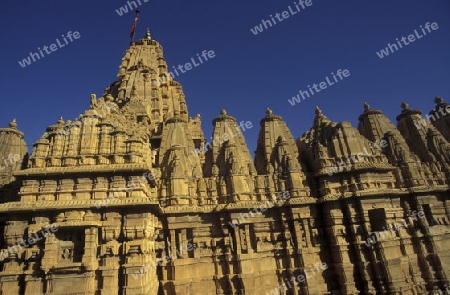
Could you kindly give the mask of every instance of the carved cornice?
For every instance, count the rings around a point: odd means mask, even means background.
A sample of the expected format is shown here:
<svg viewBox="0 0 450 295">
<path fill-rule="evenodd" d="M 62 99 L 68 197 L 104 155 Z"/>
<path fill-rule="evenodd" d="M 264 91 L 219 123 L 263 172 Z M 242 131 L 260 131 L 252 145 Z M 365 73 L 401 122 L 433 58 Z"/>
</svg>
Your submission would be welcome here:
<svg viewBox="0 0 450 295">
<path fill-rule="evenodd" d="M 23 211 L 24 213 L 27 211 L 42 211 L 57 210 L 80 209 L 97 209 L 97 206 L 101 205 L 100 210 L 110 207 L 119 207 L 141 205 L 154 205 L 160 211 L 159 203 L 157 200 L 146 198 L 118 198 L 114 199 L 82 200 L 49 201 L 25 202 L 12 202 L 0 204 L 0 213 L 18 212 Z"/>
<path fill-rule="evenodd" d="M 144 163 L 137 164 L 135 163 L 128 164 L 122 164 L 100 165 L 73 166 L 67 167 L 51 167 L 35 168 L 31 168 L 16 172 L 14 176 L 18 177 L 23 176 L 35 176 L 58 175 L 67 174 L 90 173 L 105 173 L 124 172 L 147 171 L 151 170 L 150 164 Z"/>
</svg>

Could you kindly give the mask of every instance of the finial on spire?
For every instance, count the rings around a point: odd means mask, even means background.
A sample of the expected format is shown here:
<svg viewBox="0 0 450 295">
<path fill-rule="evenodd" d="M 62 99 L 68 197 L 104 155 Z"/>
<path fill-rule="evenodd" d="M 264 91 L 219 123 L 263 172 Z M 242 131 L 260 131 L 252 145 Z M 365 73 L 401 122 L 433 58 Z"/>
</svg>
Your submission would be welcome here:
<svg viewBox="0 0 450 295">
<path fill-rule="evenodd" d="M 315 109 L 315 114 L 317 115 L 321 115 L 322 113 L 322 111 L 317 105 Z"/>
<path fill-rule="evenodd" d="M 227 115 L 227 114 L 226 110 L 222 109 L 220 112 L 220 115 Z"/>
<path fill-rule="evenodd" d="M 145 39 L 149 39 L 150 41 L 151 37 L 150 30 L 151 29 L 147 28 L 146 35 L 145 34 Z"/>
<path fill-rule="evenodd" d="M 404 101 L 403 101 L 401 105 L 402 109 L 405 110 L 410 110 L 409 104 Z"/>
<path fill-rule="evenodd" d="M 273 112 L 269 107 L 268 109 L 267 107 L 266 114 L 269 115 L 273 114 Z"/>
<path fill-rule="evenodd" d="M 10 128 L 16 128 L 17 127 L 17 123 L 15 118 L 14 117 L 13 121 L 10 122 L 9 125 Z"/>
<path fill-rule="evenodd" d="M 440 104 L 444 103 L 444 99 L 441 97 L 439 97 L 437 96 L 434 101 L 436 104 Z"/>
<path fill-rule="evenodd" d="M 63 117 L 62 116 L 58 119 L 57 124 L 59 125 L 63 125 L 64 123 Z"/>
<path fill-rule="evenodd" d="M 366 110 L 370 110 L 370 105 L 366 102 L 364 102 L 364 109 Z"/>
</svg>

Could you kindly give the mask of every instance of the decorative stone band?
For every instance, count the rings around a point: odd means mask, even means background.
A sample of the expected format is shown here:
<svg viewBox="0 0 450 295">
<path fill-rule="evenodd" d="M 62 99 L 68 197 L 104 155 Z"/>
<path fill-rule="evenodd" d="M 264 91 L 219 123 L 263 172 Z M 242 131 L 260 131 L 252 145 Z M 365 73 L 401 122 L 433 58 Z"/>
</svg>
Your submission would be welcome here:
<svg viewBox="0 0 450 295">
<path fill-rule="evenodd" d="M 205 213 L 221 211 L 229 211 L 250 208 L 263 203 L 254 201 L 252 202 L 243 202 L 224 204 L 195 206 L 173 206 L 161 208 L 159 200 L 147 198 L 117 198 L 111 199 L 102 208 L 115 207 L 122 207 L 140 205 L 154 205 L 161 214 L 170 213 L 185 213 L 189 212 L 196 213 Z M 60 210 L 61 208 L 72 209 L 95 209 L 98 204 L 99 200 L 94 199 L 90 200 L 74 200 L 54 201 L 20 202 L 12 202 L 0 204 L 0 213 L 6 213 L 24 211 L 37 211 Z M 331 200 L 336 200 L 342 198 L 359 197 L 379 194 L 379 190 L 357 192 L 334 196 L 328 195 L 321 198 L 303 197 L 293 198 L 281 206 L 289 206 L 305 204 L 318 203 Z M 400 195 L 406 195 L 415 192 L 434 192 L 439 191 L 444 192 L 448 190 L 448 186 L 442 185 L 434 188 L 426 187 L 421 189 L 415 188 L 405 189 L 393 189 L 384 191 L 385 194 Z"/>
<path fill-rule="evenodd" d="M 131 163 L 129 164 L 123 164 L 101 165 L 92 165 L 64 167 L 54 167 L 32 168 L 27 169 L 16 172 L 13 176 L 19 177 L 17 176 L 48 175 L 54 175 L 81 173 L 102 173 L 121 172 L 152 171 L 150 164 L 142 163 L 143 164 Z"/>
<path fill-rule="evenodd" d="M 348 172 L 352 172 L 356 170 L 369 170 L 371 171 L 376 170 L 380 172 L 394 171 L 397 168 L 387 163 L 374 163 L 356 162 L 358 163 L 353 163 L 348 165 L 340 166 L 325 167 L 316 173 L 315 176 L 326 176 L 324 175 L 332 176 L 335 174 L 339 173 Z"/>
<path fill-rule="evenodd" d="M 0 213 L 4 213 L 22 211 L 38 211 L 61 210 L 61 208 L 70 209 L 90 209 L 95 208 L 98 203 L 98 200 L 93 199 L 91 200 L 76 200 L 54 201 L 40 201 L 27 203 L 23 202 L 12 202 L 0 204 Z M 157 208 L 161 213 L 161 208 L 159 208 L 159 201 L 154 199 L 144 198 L 120 198 L 111 200 L 105 207 L 121 207 L 125 206 L 146 205 L 158 205 Z"/>
<path fill-rule="evenodd" d="M 102 206 L 103 208 L 110 207 L 118 207 L 140 205 L 157 205 L 158 211 L 162 213 L 191 212 L 212 212 L 234 210 L 244 209 L 258 205 L 263 204 L 263 202 L 248 202 L 198 206 L 173 206 L 165 208 L 161 208 L 159 205 L 159 200 L 144 198 L 114 198 L 108 200 L 108 202 Z M 98 204 L 99 200 L 94 199 L 90 200 L 75 200 L 53 201 L 40 201 L 27 203 L 21 202 L 13 202 L 0 204 L 0 213 L 16 211 L 33 211 L 60 210 L 61 208 L 74 209 L 84 209 L 95 208 Z M 304 203 L 311 203 L 312 198 L 308 198 Z"/>
</svg>

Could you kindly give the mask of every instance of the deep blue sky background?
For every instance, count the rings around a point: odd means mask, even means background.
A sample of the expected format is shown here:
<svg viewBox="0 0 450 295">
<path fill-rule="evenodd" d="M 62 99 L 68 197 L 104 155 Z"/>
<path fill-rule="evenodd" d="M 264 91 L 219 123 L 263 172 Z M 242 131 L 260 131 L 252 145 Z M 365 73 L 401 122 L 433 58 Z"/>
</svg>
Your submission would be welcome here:
<svg viewBox="0 0 450 295">
<path fill-rule="evenodd" d="M 395 124 L 395 116 L 399 114 L 401 101 L 406 100 L 412 108 L 427 112 L 434 107 L 433 98 L 438 95 L 450 102 L 450 2 L 446 0 L 388 0 L 372 1 L 350 0 L 313 0 L 313 5 L 255 36 L 249 30 L 271 15 L 285 10 L 294 0 L 151 0 L 142 5 L 137 37 L 143 37 L 146 27 L 151 28 L 153 38 L 159 41 L 165 50 L 165 57 L 170 67 L 185 63 L 204 50 L 215 50 L 216 58 L 177 77 L 184 89 L 191 118 L 201 113 L 205 135 L 210 138 L 212 130 L 211 122 L 223 108 L 238 119 L 253 122 L 254 128 L 244 132 L 251 151 L 255 150 L 260 121 L 268 106 L 285 120 L 296 138 L 312 126 L 315 105 L 319 105 L 332 121 L 350 121 L 354 127 L 363 109 L 363 102 L 368 101 L 373 108 L 382 110 Z M 48 125 L 55 123 L 59 116 L 72 120 L 89 107 L 89 95 L 94 92 L 100 97 L 105 87 L 115 80 L 123 53 L 129 44 L 129 30 L 134 18 L 134 12 L 119 16 L 115 11 L 128 2 L 123 0 L 94 1 L 28 0 L 2 0 L 0 13 L 1 61 L 0 76 L 1 90 L 0 126 L 4 127 L 15 117 L 28 144 L 33 144 L 43 133 Z M 351 76 L 292 107 L 287 100 L 314 83 L 319 83 L 339 68 L 350 70 Z M 375 53 L 402 36 L 406 37 L 427 22 L 437 22 L 440 28 L 381 60 Z M 17 63 L 44 45 L 48 46 L 67 31 L 80 31 L 81 38 L 24 68 Z"/>
</svg>

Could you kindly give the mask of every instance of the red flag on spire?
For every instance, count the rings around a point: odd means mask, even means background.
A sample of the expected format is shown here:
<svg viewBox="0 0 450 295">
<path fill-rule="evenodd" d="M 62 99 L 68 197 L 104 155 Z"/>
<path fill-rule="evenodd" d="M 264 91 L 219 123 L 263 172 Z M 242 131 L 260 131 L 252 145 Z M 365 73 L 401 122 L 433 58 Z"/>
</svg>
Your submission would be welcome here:
<svg viewBox="0 0 450 295">
<path fill-rule="evenodd" d="M 138 21 L 138 17 L 140 12 L 139 8 L 134 12 L 136 12 L 135 19 L 130 31 L 130 37 L 131 41 L 133 41 L 135 34 Z"/>
</svg>

